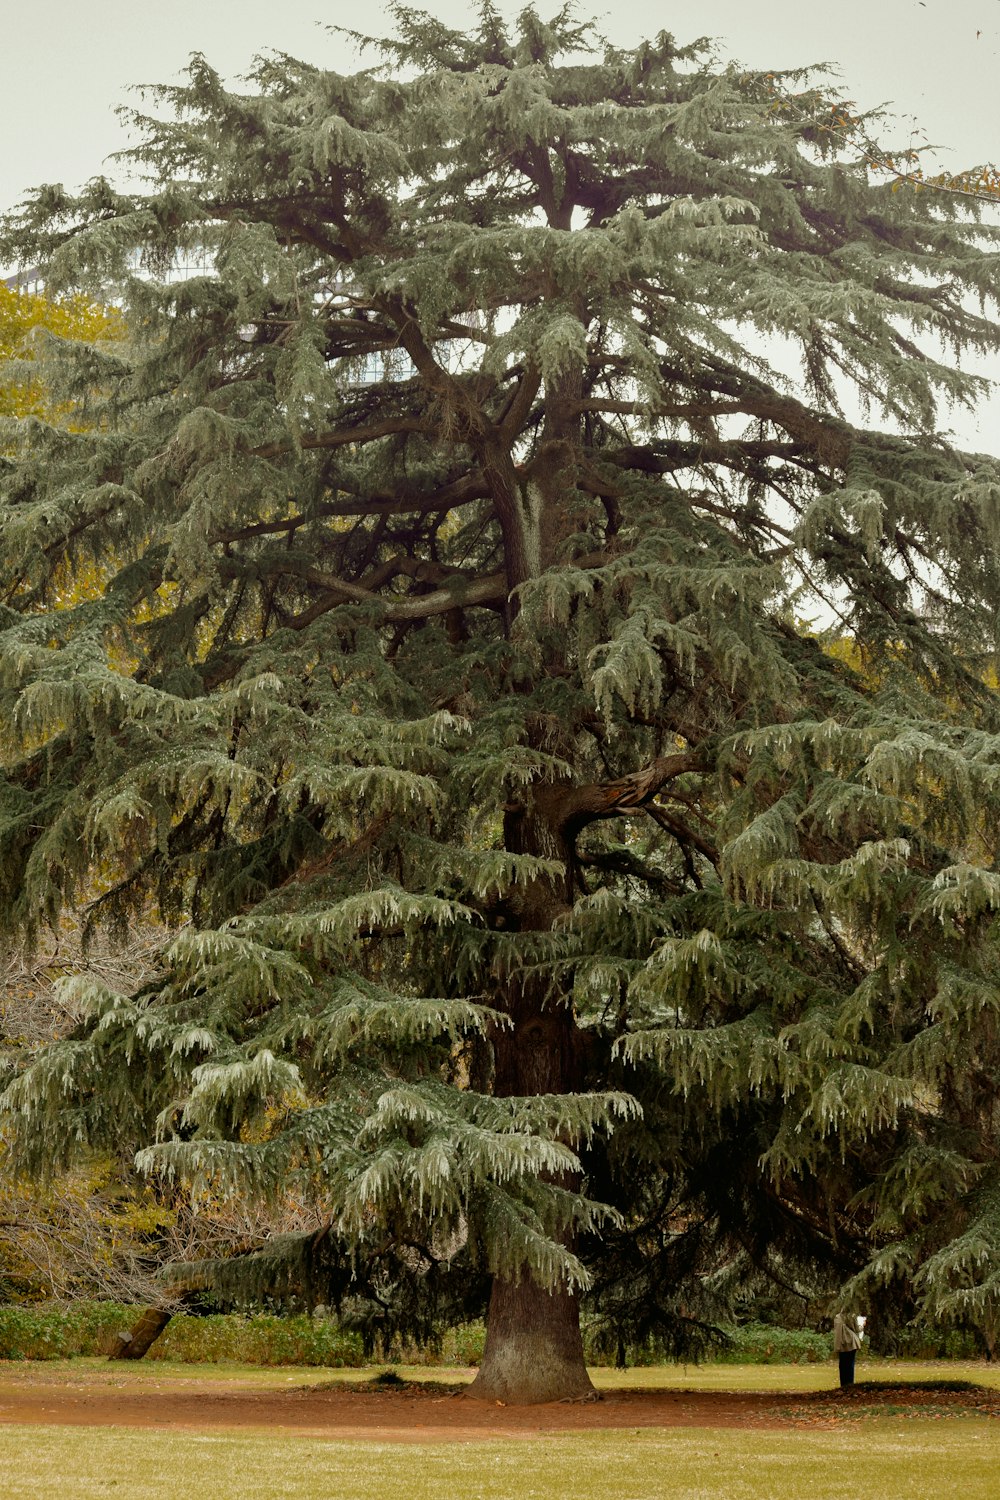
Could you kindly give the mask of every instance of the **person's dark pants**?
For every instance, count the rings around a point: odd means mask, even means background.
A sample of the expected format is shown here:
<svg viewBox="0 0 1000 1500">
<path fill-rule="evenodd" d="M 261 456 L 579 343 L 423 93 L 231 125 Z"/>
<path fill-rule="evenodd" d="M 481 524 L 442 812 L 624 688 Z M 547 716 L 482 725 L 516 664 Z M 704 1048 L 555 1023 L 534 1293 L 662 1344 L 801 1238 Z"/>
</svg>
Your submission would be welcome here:
<svg viewBox="0 0 1000 1500">
<path fill-rule="evenodd" d="M 842 1388 L 853 1386 L 855 1378 L 855 1372 L 856 1350 L 840 1352 L 838 1356 L 840 1384 Z"/>
</svg>

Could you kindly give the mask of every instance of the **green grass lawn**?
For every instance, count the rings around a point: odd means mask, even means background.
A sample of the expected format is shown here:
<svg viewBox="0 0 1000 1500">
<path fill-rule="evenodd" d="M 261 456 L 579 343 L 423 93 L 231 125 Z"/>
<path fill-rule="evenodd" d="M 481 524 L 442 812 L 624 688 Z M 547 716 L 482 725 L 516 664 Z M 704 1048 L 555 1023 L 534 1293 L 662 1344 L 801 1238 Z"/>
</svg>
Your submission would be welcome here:
<svg viewBox="0 0 1000 1500">
<path fill-rule="evenodd" d="M 0 1494 L 23 1500 L 89 1500 L 116 1495 L 131 1500 L 314 1500 L 526 1500 L 710 1500 L 941 1500 L 995 1500 L 1000 1488 L 1000 1433 L 985 1421 L 926 1422 L 885 1419 L 851 1431 L 760 1432 L 722 1429 L 643 1431 L 426 1445 L 323 1441 L 283 1435 L 224 1436 L 109 1429 L 4 1427 L 0 1444 Z"/>
</svg>

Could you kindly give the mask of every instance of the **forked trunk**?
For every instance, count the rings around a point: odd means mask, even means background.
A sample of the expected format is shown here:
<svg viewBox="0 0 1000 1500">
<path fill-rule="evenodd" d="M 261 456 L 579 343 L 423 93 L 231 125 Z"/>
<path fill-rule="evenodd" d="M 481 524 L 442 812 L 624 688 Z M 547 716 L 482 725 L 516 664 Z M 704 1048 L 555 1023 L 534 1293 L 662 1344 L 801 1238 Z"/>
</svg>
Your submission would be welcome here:
<svg viewBox="0 0 1000 1500">
<path fill-rule="evenodd" d="M 481 1367 L 467 1394 L 474 1399 L 520 1405 L 585 1398 L 595 1393 L 584 1362 L 577 1296 L 566 1291 L 546 1292 L 526 1277 L 514 1282 L 498 1277 L 494 1280 L 487 1322 L 487 1336 Z"/>
</svg>

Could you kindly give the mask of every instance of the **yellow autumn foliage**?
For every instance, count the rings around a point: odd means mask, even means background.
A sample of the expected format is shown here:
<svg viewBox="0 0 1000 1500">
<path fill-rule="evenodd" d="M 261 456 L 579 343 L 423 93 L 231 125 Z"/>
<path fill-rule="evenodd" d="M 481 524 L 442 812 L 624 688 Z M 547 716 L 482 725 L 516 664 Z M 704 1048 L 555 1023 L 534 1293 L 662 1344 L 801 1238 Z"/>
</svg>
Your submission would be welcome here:
<svg viewBox="0 0 1000 1500">
<path fill-rule="evenodd" d="M 49 298 L 42 294 L 13 289 L 0 284 L 0 417 L 17 417 L 37 416 L 49 421 L 67 420 L 72 413 L 54 402 L 43 380 L 29 371 L 36 359 L 40 337 L 47 333 L 58 338 L 91 343 L 122 337 L 122 319 L 117 310 L 100 306 L 79 295 L 61 298 Z"/>
</svg>

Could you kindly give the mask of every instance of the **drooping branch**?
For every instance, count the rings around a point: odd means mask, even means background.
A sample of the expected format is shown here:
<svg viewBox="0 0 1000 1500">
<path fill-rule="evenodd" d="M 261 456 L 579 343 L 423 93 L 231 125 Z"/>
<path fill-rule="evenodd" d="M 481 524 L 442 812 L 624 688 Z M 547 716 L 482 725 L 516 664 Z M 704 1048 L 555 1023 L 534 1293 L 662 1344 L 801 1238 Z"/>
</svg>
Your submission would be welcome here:
<svg viewBox="0 0 1000 1500">
<path fill-rule="evenodd" d="M 718 847 L 711 841 L 695 830 L 686 822 L 660 806 L 647 803 L 643 810 L 663 829 L 685 848 L 693 848 L 703 855 L 710 863 L 717 866 L 719 861 Z"/>
</svg>

